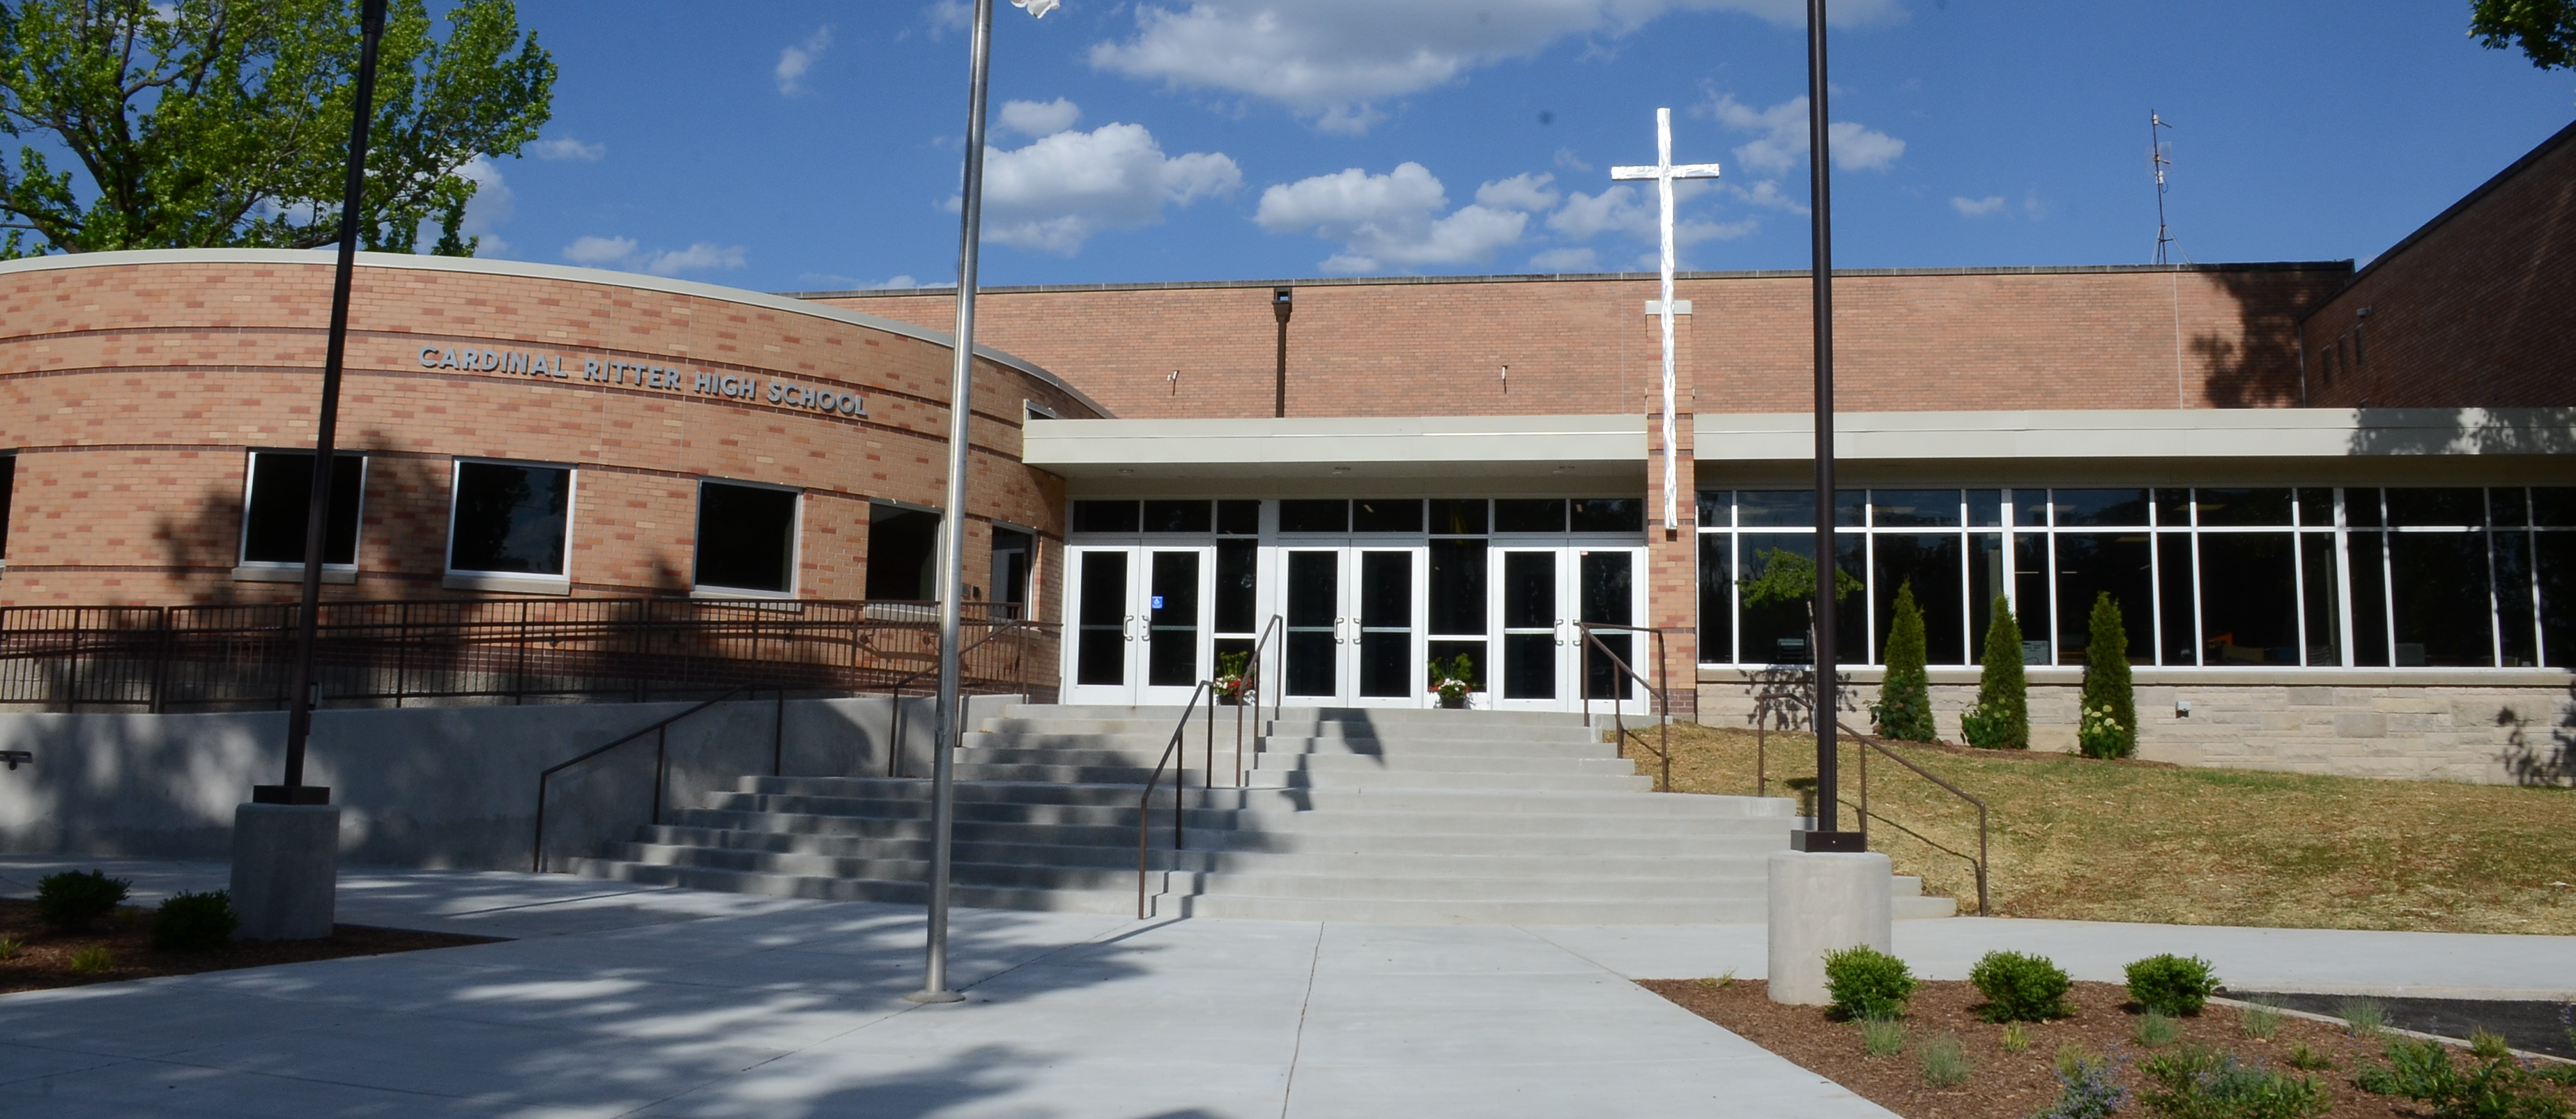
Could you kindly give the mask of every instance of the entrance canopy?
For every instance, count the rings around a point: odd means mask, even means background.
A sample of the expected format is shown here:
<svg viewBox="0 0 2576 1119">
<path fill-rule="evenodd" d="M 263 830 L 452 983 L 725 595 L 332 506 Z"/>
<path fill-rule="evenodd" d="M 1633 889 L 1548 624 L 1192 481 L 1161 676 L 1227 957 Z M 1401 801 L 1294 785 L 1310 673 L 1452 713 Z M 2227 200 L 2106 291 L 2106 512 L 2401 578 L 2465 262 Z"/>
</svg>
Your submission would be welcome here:
<svg viewBox="0 0 2576 1119">
<path fill-rule="evenodd" d="M 1648 452 L 1646 416 L 1618 415 L 1092 420 L 1031 420 L 1025 428 L 1023 462 L 1074 480 L 1076 492 L 1091 492 L 1120 479 L 1148 483 L 1185 479 L 1281 480 L 1477 478 L 1490 485 L 1523 480 L 1581 481 L 1596 487 L 1613 480 L 1630 489 L 1642 487 Z"/>
</svg>

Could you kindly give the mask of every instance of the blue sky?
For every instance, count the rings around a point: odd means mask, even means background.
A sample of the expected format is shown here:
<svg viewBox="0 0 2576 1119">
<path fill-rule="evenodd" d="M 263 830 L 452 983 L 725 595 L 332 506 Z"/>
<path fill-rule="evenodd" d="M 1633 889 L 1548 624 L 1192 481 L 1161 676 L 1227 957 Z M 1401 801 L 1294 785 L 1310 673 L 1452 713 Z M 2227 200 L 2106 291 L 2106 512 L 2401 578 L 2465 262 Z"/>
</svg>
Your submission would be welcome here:
<svg viewBox="0 0 2576 1119">
<path fill-rule="evenodd" d="M 1652 269 L 1653 195 L 1614 188 L 1609 165 L 1653 160 L 1653 109 L 1674 108 L 1676 159 L 1722 163 L 1726 177 L 1684 199 L 1685 268 L 1795 268 L 1807 265 L 1802 2 L 1784 0 L 1074 0 L 1038 21 L 998 3 L 985 284 Z M 2466 37 L 2466 1 L 2337 3 L 2264 0 L 1996 4 L 1988 0 L 1838 0 L 1834 47 L 1837 264 L 1847 267 L 2132 263 L 2150 260 L 2156 223 L 2146 114 L 2172 121 L 2170 220 L 2181 251 L 2196 261 L 2368 259 L 2570 121 L 2576 74 L 2544 72 Z M 650 271 L 769 291 L 953 282 L 967 59 L 958 0 L 767 1 L 721 7 L 670 0 L 520 0 L 520 16 L 561 64 L 552 122 L 527 154 L 494 162 L 473 218 L 487 255 Z"/>
</svg>

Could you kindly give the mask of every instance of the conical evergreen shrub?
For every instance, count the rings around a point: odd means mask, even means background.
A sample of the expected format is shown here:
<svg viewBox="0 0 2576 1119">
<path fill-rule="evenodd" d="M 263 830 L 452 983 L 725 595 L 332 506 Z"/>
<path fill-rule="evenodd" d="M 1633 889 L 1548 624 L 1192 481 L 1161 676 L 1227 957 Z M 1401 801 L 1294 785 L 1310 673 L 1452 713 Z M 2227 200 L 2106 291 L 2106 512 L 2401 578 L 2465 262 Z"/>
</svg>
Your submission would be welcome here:
<svg viewBox="0 0 2576 1119">
<path fill-rule="evenodd" d="M 1925 665 L 1927 653 L 1923 618 L 1907 581 L 1901 583 L 1892 607 L 1892 620 L 1882 660 L 1886 668 L 1879 701 L 1871 707 L 1879 735 L 1902 741 L 1933 742 L 1937 736 L 1931 709 Z"/>
<path fill-rule="evenodd" d="M 2098 593 L 2089 617 L 2089 635 L 2080 713 L 2079 746 L 2085 755 L 2100 758 L 2131 757 L 2136 751 L 2136 715 L 2124 620 L 2117 602 L 2106 591 Z"/>
<path fill-rule="evenodd" d="M 2029 721 L 2020 628 L 2007 599 L 1999 595 L 1994 601 L 1991 621 L 1983 652 L 1979 693 L 1975 704 L 1961 715 L 1963 736 L 1971 746 L 1994 749 L 2027 749 L 2029 744 Z"/>
</svg>

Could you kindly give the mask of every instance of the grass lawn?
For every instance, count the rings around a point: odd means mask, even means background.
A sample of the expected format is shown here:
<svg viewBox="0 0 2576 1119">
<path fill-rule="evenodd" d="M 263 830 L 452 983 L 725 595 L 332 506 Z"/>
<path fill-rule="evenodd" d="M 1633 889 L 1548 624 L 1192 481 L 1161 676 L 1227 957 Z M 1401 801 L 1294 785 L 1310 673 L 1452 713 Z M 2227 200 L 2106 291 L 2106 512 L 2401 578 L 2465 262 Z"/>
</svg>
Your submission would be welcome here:
<svg viewBox="0 0 2576 1119">
<path fill-rule="evenodd" d="M 2095 761 L 2061 754 L 1978 751 L 1961 747 L 1893 746 L 1906 757 L 1984 800 L 1990 810 L 1990 895 L 1997 915 L 2139 922 L 2576 935 L 2576 791 L 2184 768 L 2155 763 Z M 1870 846 L 1891 856 L 1899 873 L 1923 875 L 1928 890 L 1961 899 L 1963 912 L 1975 908 L 1972 856 L 1977 842 L 1975 809 L 1880 756 L 1870 764 Z M 1744 795 L 1754 791 L 1756 743 L 1752 730 L 1673 724 L 1672 784 L 1676 792 Z M 1768 736 L 1770 793 L 1785 796 L 1782 779 L 1814 777 L 1814 738 L 1775 732 Z M 1840 759 L 1845 827 L 1856 814 L 1858 750 L 1846 743 Z M 1632 747 L 1642 772 L 1654 772 L 1655 760 Z"/>
</svg>

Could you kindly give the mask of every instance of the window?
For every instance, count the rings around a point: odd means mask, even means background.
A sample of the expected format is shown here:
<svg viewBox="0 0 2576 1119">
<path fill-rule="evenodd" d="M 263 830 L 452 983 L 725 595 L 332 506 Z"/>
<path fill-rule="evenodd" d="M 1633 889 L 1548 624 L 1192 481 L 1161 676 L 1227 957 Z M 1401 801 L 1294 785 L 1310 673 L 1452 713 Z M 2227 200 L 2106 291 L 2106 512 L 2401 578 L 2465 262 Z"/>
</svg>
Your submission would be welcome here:
<svg viewBox="0 0 2576 1119">
<path fill-rule="evenodd" d="M 513 590 L 509 582 L 523 580 L 568 584 L 568 542 L 576 475 L 572 468 L 503 462 L 458 460 L 455 469 L 448 566 L 452 577 L 463 576 L 461 585 Z"/>
<path fill-rule="evenodd" d="M 255 451 L 249 455 L 239 560 L 242 565 L 289 566 L 301 570 L 305 557 L 314 456 L 311 452 Z M 323 558 L 326 567 L 355 568 L 366 462 L 361 454 L 335 454 Z"/>
<path fill-rule="evenodd" d="M 1017 619 L 1027 617 L 1031 600 L 1036 544 L 1034 533 L 998 526 L 993 527 L 991 553 L 992 570 L 988 596 L 995 617 Z"/>
<path fill-rule="evenodd" d="M 1211 503 L 1205 500 L 1150 500 L 1142 502 L 1142 528 L 1144 532 L 1204 534 L 1211 531 Z"/>
<path fill-rule="evenodd" d="M 5 565 L 16 455 L 0 455 L 0 563 Z"/>
<path fill-rule="evenodd" d="M 1087 500 L 1072 502 L 1072 532 L 1083 533 L 1134 534 L 1142 530 L 1138 501 L 1103 501 Z"/>
<path fill-rule="evenodd" d="M 1345 533 L 1350 530 L 1349 501 L 1339 500 L 1291 499 L 1279 501 L 1279 531 L 1283 533 Z"/>
<path fill-rule="evenodd" d="M 935 602 L 941 516 L 937 513 L 880 502 L 872 504 L 867 555 L 865 595 L 869 600 Z M 1123 505 L 1132 516 L 1136 502 L 1109 503 Z"/>
<path fill-rule="evenodd" d="M 787 595 L 793 591 L 797 549 L 799 491 L 762 485 L 701 480 L 694 580 L 699 588 Z"/>
</svg>

